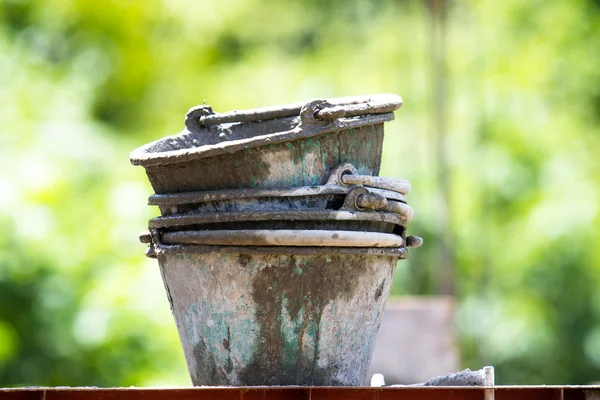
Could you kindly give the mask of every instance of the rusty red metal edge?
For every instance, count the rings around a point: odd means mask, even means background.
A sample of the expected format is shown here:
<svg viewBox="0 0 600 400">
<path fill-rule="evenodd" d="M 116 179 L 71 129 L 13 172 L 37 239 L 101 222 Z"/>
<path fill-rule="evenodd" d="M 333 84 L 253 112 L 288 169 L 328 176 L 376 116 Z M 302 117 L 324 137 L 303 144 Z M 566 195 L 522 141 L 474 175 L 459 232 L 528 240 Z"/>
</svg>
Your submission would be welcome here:
<svg viewBox="0 0 600 400">
<path fill-rule="evenodd" d="M 394 399 L 403 400 L 493 400 L 563 400 L 596 399 L 600 398 L 600 386 L 497 386 L 492 388 L 476 387 L 387 387 L 383 388 L 355 387 L 212 387 L 190 388 L 90 388 L 86 387 L 68 388 L 0 388 L 0 400 L 153 400 L 171 399 L 176 400 L 203 400 L 207 399 L 238 400 L 269 400 L 273 399 L 290 400 L 308 399 L 313 400 L 390 400 Z"/>
</svg>

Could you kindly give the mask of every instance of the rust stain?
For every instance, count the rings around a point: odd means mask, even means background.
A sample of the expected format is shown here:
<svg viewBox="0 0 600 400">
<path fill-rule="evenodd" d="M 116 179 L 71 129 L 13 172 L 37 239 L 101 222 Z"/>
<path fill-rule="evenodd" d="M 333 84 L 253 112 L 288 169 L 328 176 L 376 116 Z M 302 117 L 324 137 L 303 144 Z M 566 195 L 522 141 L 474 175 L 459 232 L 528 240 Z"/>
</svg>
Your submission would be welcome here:
<svg viewBox="0 0 600 400">
<path fill-rule="evenodd" d="M 365 273 L 364 263 L 354 257 L 339 255 L 328 256 L 318 255 L 300 265 L 295 256 L 290 256 L 285 264 L 269 265 L 256 273 L 252 283 L 252 297 L 256 304 L 256 320 L 260 328 L 258 348 L 248 366 L 239 375 L 245 385 L 341 385 L 333 379 L 337 365 L 331 365 L 322 370 L 318 365 L 318 359 L 321 318 L 325 307 L 332 301 L 339 299 L 350 300 L 355 294 L 360 276 Z M 293 322 L 299 323 L 298 319 L 304 317 L 292 346 L 297 346 L 295 350 L 296 358 L 294 365 L 286 363 L 284 352 L 288 345 L 283 335 L 282 324 L 284 306 L 284 299 L 287 299 L 286 310 Z M 312 338 L 314 349 L 313 354 L 306 354 L 303 350 L 302 346 L 306 337 L 310 337 L 313 328 Z M 297 274 L 298 267 L 302 270 L 302 274 Z"/>
</svg>

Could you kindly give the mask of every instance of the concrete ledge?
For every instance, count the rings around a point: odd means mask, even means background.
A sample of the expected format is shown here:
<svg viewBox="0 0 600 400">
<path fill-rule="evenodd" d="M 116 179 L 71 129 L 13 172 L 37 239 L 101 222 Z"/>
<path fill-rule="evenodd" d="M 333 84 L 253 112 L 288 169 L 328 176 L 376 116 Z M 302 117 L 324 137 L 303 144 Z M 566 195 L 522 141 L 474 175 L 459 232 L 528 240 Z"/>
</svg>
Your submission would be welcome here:
<svg viewBox="0 0 600 400">
<path fill-rule="evenodd" d="M 441 387 L 395 388 L 341 387 L 211 387 L 189 388 L 155 388 L 151 389 L 137 388 L 28 388 L 0 389 L 0 400 L 164 400 L 168 399 L 179 400 L 206 400 L 211 399 L 234 400 L 322 400 L 393 400 L 490 400 L 593 400 L 600 399 L 600 386 L 501 386 L 497 387 Z"/>
</svg>

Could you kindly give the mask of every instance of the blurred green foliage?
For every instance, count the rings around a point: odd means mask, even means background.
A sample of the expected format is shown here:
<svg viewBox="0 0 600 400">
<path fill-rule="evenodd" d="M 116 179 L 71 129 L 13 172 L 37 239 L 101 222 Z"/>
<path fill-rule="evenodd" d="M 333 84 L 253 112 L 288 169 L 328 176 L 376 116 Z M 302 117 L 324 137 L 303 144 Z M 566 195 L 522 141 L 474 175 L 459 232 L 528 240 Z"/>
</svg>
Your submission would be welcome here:
<svg viewBox="0 0 600 400">
<path fill-rule="evenodd" d="M 600 230 L 599 225 L 600 163 L 600 3 L 592 0 L 532 1 L 459 1 L 449 3 L 446 49 L 448 65 L 447 132 L 443 143 L 448 156 L 450 231 L 440 232 L 432 116 L 434 106 L 430 49 L 431 17 L 426 1 L 292 0 L 277 2 L 254 0 L 186 1 L 0 0 L 0 269 L 0 386 L 35 385 L 190 385 L 184 360 L 155 261 L 145 259 L 136 234 L 157 211 L 145 206 L 150 190 L 142 169 L 129 166 L 128 152 L 145 142 L 180 131 L 185 110 L 205 100 L 219 111 L 288 103 L 314 98 L 384 92 L 399 93 L 406 101 L 395 122 L 388 124 L 382 174 L 410 179 L 414 187 L 409 199 L 417 214 L 410 232 L 424 236 L 427 243 L 399 265 L 395 294 L 434 294 L 440 236 L 454 238 L 459 336 L 465 367 L 495 365 L 498 384 L 577 384 L 600 380 Z"/>
</svg>

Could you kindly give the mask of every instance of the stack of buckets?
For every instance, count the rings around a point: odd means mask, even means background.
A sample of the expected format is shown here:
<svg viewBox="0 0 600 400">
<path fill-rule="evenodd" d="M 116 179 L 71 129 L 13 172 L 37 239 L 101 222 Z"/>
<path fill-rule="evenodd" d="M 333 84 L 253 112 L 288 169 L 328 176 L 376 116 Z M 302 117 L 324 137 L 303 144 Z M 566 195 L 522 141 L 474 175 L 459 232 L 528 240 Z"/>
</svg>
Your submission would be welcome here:
<svg viewBox="0 0 600 400">
<path fill-rule="evenodd" d="M 148 202 L 160 208 L 161 216 L 149 221 L 149 231 L 139 237 L 148 247 L 147 256 L 157 258 L 194 385 L 364 385 L 386 298 L 391 287 L 397 261 L 406 257 L 407 248 L 420 245 L 420 237 L 406 237 L 406 225 L 413 215 L 404 198 L 410 188 L 408 181 L 378 177 L 383 143 L 383 123 L 394 118 L 393 112 L 401 106 L 400 96 L 376 95 L 312 101 L 307 103 L 218 114 L 205 104 L 191 109 L 186 118 L 186 128 L 182 133 L 152 142 L 131 152 L 131 163 L 144 166 L 155 193 Z"/>
</svg>

